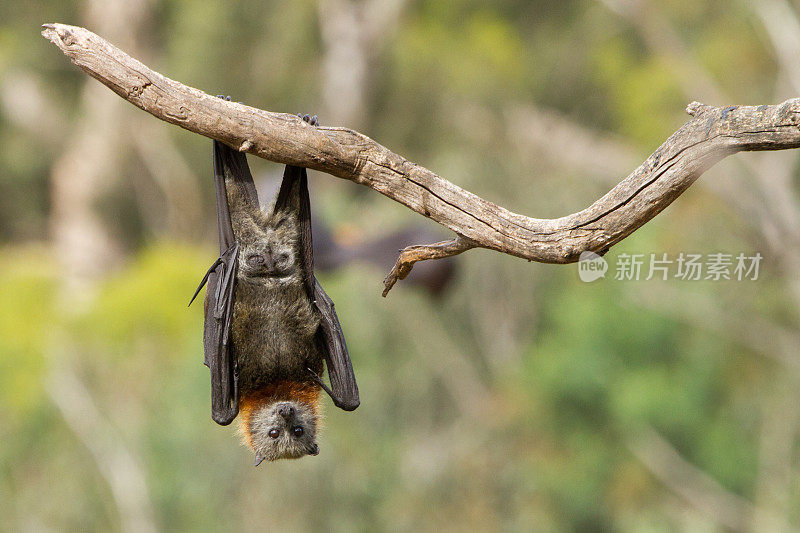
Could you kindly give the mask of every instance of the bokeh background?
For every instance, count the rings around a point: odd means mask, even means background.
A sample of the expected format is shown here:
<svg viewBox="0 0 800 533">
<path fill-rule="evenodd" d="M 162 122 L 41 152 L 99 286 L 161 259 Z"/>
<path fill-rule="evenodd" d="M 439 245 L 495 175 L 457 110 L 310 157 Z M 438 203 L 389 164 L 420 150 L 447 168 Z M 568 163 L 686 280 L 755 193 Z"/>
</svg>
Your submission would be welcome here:
<svg viewBox="0 0 800 533">
<path fill-rule="evenodd" d="M 800 95 L 800 1 L 587 0 L 545 1 L 334 0 L 278 2 L 4 0 L 0 10 L 0 529 L 31 531 L 321 530 L 778 531 L 800 526 L 800 330 L 800 204 L 798 200 L 798 151 L 736 155 L 713 168 L 672 206 L 609 253 L 742 253 L 764 256 L 757 281 L 579 281 L 576 266 L 541 265 L 480 249 L 417 270 L 382 299 L 382 282 L 400 247 L 449 237 L 440 227 L 364 187 L 312 172 L 311 189 L 321 280 L 337 305 L 361 388 L 363 405 L 351 414 L 328 407 L 319 457 L 252 468 L 252 453 L 240 445 L 235 430 L 211 422 L 208 371 L 202 364 L 202 305 L 185 305 L 216 252 L 210 142 L 135 109 L 75 67 L 39 34 L 40 23 L 59 22 L 86 26 L 162 73 L 189 85 L 272 111 L 317 113 L 323 124 L 352 127 L 483 197 L 534 217 L 555 217 L 581 210 L 629 173 L 688 118 L 683 108 L 694 99 L 711 105 L 776 103 Z M 250 157 L 263 201 L 268 204 L 281 172 L 280 166 Z"/>
</svg>

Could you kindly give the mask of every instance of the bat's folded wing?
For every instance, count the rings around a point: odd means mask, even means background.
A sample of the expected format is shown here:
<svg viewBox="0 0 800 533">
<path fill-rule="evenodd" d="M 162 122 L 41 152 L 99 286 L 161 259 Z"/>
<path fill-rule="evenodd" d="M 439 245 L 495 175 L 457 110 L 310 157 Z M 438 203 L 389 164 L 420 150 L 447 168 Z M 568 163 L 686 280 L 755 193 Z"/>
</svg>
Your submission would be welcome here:
<svg viewBox="0 0 800 533">
<path fill-rule="evenodd" d="M 235 296 L 235 286 L 239 254 L 239 244 L 235 241 L 225 182 L 226 177 L 245 194 L 246 198 L 257 206 L 258 202 L 252 178 L 244 155 L 215 140 L 213 144 L 214 166 L 214 176 L 220 247 L 220 257 L 209 270 L 197 291 L 207 282 L 205 305 L 204 340 L 205 364 L 209 367 L 211 376 L 212 418 L 221 425 L 226 425 L 233 421 L 238 413 L 238 371 L 231 345 L 231 333 Z"/>
<path fill-rule="evenodd" d="M 324 353 L 331 386 L 331 397 L 336 406 L 347 411 L 352 411 L 360 405 L 359 393 L 352 365 L 341 326 L 332 301 L 315 278 L 315 301 L 321 316 L 321 323 L 318 332 L 318 341 Z"/>
<path fill-rule="evenodd" d="M 342 329 L 331 299 L 322 288 L 313 273 L 313 253 L 310 206 L 307 182 L 307 173 L 305 168 L 287 165 L 275 205 L 275 211 L 296 209 L 298 214 L 299 243 L 299 252 L 303 282 L 308 296 L 314 303 L 320 314 L 321 321 L 316 340 L 320 349 L 323 353 L 330 380 L 330 389 L 325 385 L 319 377 L 314 374 L 315 378 L 330 396 L 336 406 L 348 411 L 356 409 L 360 404 L 358 388 Z M 295 198 L 298 203 L 294 204 Z"/>
<path fill-rule="evenodd" d="M 219 424 L 226 425 L 235 419 L 238 413 L 238 378 L 237 365 L 231 349 L 230 334 L 234 305 L 234 287 L 239 251 L 238 243 L 234 243 L 220 258 L 216 267 L 209 275 L 205 304 L 204 340 L 205 364 L 209 367 L 211 376 L 212 419 Z"/>
</svg>

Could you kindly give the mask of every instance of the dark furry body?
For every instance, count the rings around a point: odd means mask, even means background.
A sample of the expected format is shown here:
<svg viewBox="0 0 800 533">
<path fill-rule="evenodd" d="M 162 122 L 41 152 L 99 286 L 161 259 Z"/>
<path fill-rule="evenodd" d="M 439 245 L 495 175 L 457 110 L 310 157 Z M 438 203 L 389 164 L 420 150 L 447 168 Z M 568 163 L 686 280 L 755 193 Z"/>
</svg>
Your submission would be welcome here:
<svg viewBox="0 0 800 533">
<path fill-rule="evenodd" d="M 239 385 L 242 396 L 281 380 L 312 383 L 317 386 L 308 370 L 322 374 L 324 355 L 315 337 L 320 319 L 309 298 L 303 283 L 296 217 L 280 213 L 267 214 L 247 202 L 235 182 L 226 177 L 226 186 L 234 233 L 242 248 L 242 261 L 237 273 L 232 328 L 232 350 L 239 369 Z M 279 275 L 267 274 L 251 268 L 246 263 L 249 251 L 261 252 L 278 255 L 284 253 L 289 256 Z"/>
<path fill-rule="evenodd" d="M 237 278 L 238 282 L 233 325 L 233 353 L 239 363 L 239 374 L 241 393 L 245 395 L 252 391 L 280 380 L 299 381 L 310 381 L 308 368 L 322 374 L 323 357 L 314 340 L 314 334 L 320 322 L 313 312 L 300 282 L 295 286 L 279 289 L 245 278 Z"/>
</svg>

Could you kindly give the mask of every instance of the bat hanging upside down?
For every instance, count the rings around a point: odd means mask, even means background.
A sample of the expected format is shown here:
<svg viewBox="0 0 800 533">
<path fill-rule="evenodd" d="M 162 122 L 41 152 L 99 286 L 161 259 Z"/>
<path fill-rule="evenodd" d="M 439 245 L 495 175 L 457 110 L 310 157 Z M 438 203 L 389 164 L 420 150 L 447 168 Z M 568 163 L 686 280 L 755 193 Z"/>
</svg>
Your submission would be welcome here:
<svg viewBox="0 0 800 533">
<path fill-rule="evenodd" d="M 220 256 L 206 274 L 195 294 L 206 284 L 204 338 L 205 364 L 210 368 L 212 391 L 212 417 L 218 424 L 227 425 L 241 413 L 240 424 L 244 439 L 255 452 L 255 466 L 263 461 L 315 455 L 320 451 L 316 442 L 320 405 L 320 388 L 328 393 L 336 406 L 348 411 L 359 407 L 359 394 L 342 330 L 331 300 L 314 277 L 310 211 L 306 169 L 287 165 L 272 212 L 262 212 L 245 154 L 213 140 L 214 174 L 219 232 Z M 324 365 L 328 370 L 330 389 L 321 379 Z M 310 126 L 316 126 L 316 118 L 302 117 Z"/>
</svg>

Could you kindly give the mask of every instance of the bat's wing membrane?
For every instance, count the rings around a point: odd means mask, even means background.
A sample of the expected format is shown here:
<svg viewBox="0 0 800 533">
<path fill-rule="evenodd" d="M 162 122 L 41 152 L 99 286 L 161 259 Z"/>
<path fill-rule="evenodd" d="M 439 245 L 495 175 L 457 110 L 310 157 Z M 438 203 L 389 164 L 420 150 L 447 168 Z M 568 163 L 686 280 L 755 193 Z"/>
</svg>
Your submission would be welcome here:
<svg viewBox="0 0 800 533">
<path fill-rule="evenodd" d="M 342 329 L 332 301 L 315 278 L 313 271 L 313 255 L 310 207 L 306 169 L 287 165 L 275 205 L 274 210 L 293 209 L 291 202 L 299 200 L 299 251 L 302 275 L 307 294 L 320 312 L 321 322 L 317 335 L 317 341 L 324 355 L 330 381 L 330 388 L 314 373 L 315 378 L 331 397 L 336 406 L 348 411 L 356 409 L 360 404 L 358 388 Z"/>
<path fill-rule="evenodd" d="M 238 415 L 238 367 L 231 349 L 230 336 L 235 297 L 235 284 L 239 255 L 239 245 L 234 236 L 227 196 L 225 177 L 237 185 L 251 203 L 258 205 L 257 194 L 245 155 L 217 141 L 213 141 L 214 178 L 219 232 L 220 257 L 210 268 L 197 290 L 195 297 L 204 284 L 208 284 L 205 301 L 204 345 L 205 363 L 210 369 L 211 379 L 212 417 L 217 424 L 227 425 Z"/>
<path fill-rule="evenodd" d="M 322 288 L 318 281 L 314 277 L 315 287 L 315 300 L 321 316 L 321 325 L 317 333 L 319 342 L 323 349 L 332 391 L 319 382 L 331 397 L 335 405 L 346 411 L 352 411 L 360 405 L 359 393 L 352 365 L 341 326 L 332 301 Z"/>
<path fill-rule="evenodd" d="M 208 274 L 208 287 L 206 292 L 205 309 L 204 338 L 205 364 L 209 367 L 211 376 L 212 419 L 219 424 L 226 425 L 233 421 L 238 413 L 238 378 L 237 365 L 231 349 L 230 334 L 234 304 L 235 280 L 239 251 L 238 243 L 234 243 L 220 258 L 216 267 Z"/>
</svg>

